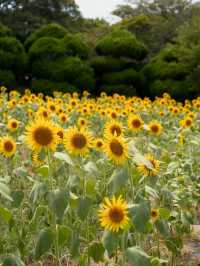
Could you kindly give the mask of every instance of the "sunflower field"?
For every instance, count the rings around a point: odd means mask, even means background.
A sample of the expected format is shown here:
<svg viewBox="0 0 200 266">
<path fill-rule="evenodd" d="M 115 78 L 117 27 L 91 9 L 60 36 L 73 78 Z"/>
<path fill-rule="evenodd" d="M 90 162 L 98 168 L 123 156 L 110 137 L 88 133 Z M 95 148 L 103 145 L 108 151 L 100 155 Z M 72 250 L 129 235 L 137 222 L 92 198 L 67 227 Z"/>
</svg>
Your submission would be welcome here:
<svg viewBox="0 0 200 266">
<path fill-rule="evenodd" d="M 116 94 L 109 96 L 102 92 L 100 97 L 92 98 L 86 90 L 82 95 L 56 92 L 51 96 L 45 96 L 41 93 L 36 95 L 27 89 L 23 95 L 16 91 L 7 92 L 2 86 L 0 97 L 0 219 L 1 236 L 0 241 L 0 261 L 3 266 L 75 265 L 86 266 L 103 265 L 130 266 L 191 266 L 196 264 L 182 261 L 182 252 L 184 241 L 192 232 L 192 225 L 197 223 L 197 211 L 200 199 L 200 97 L 191 101 L 187 100 L 183 103 L 177 102 L 166 93 L 154 100 L 148 98 L 128 97 Z"/>
</svg>

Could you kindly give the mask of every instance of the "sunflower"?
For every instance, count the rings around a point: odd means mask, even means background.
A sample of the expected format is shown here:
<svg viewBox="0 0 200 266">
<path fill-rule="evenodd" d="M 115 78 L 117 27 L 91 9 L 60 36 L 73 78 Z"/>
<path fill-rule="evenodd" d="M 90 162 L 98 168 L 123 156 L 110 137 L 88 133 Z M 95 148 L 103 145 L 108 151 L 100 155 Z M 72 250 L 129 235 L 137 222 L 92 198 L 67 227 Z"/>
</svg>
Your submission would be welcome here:
<svg viewBox="0 0 200 266">
<path fill-rule="evenodd" d="M 182 120 L 180 122 L 180 126 L 182 126 L 184 128 L 188 128 L 192 126 L 193 121 L 191 117 L 188 116 L 186 117 Z"/>
<path fill-rule="evenodd" d="M 158 122 L 156 121 L 152 121 L 148 126 L 149 131 L 153 134 L 158 135 L 160 135 L 163 129 L 162 125 Z"/>
<path fill-rule="evenodd" d="M 86 129 L 82 128 L 79 131 L 79 129 L 75 127 L 70 127 L 66 132 L 64 139 L 64 143 L 65 147 L 71 154 L 78 155 L 83 155 L 88 153 L 89 151 L 89 149 L 92 145 L 93 140 L 92 136 Z"/>
<path fill-rule="evenodd" d="M 105 198 L 104 202 L 101 207 L 98 213 L 99 218 L 100 220 L 101 226 L 107 230 L 114 231 L 112 232 L 117 232 L 121 229 L 125 229 L 129 224 L 129 220 L 127 208 L 128 208 L 127 204 L 120 195 L 117 199 L 115 196 L 110 200 L 109 198 Z"/>
<path fill-rule="evenodd" d="M 16 144 L 14 140 L 12 140 L 14 139 L 8 136 L 5 136 L 0 139 L 0 151 L 5 157 L 9 158 L 13 156 L 15 154 L 16 150 Z"/>
<path fill-rule="evenodd" d="M 155 222 L 159 219 L 159 211 L 156 209 L 151 209 L 151 219 L 154 223 Z"/>
<path fill-rule="evenodd" d="M 65 113 L 61 113 L 59 116 L 60 122 L 63 124 L 67 123 L 68 119 L 68 117 Z"/>
<path fill-rule="evenodd" d="M 129 129 L 130 129 L 135 132 L 139 131 L 143 126 L 144 122 L 143 121 L 140 117 L 139 115 L 131 115 L 128 119 L 128 125 Z"/>
<path fill-rule="evenodd" d="M 83 118 L 79 117 L 81 118 L 79 118 L 77 124 L 78 122 L 79 127 L 83 127 L 87 125 L 87 120 Z"/>
<path fill-rule="evenodd" d="M 64 134 L 64 129 L 59 126 L 57 126 L 57 135 L 59 139 L 59 143 L 63 143 L 64 136 L 65 132 Z"/>
<path fill-rule="evenodd" d="M 94 142 L 94 146 L 97 151 L 102 151 L 104 146 L 104 142 L 103 139 L 99 138 L 97 139 L 95 139 Z"/>
<path fill-rule="evenodd" d="M 111 160 L 112 160 L 117 164 L 123 164 L 123 163 L 128 157 L 128 146 L 124 139 L 125 138 L 113 136 L 111 136 L 105 141 L 104 150 L 105 152 Z"/>
<path fill-rule="evenodd" d="M 137 170 L 145 176 L 156 176 L 158 173 L 160 169 L 160 165 L 159 161 L 158 161 L 151 155 L 150 154 L 146 155 L 147 162 L 148 160 L 149 162 L 151 167 L 148 167 L 150 166 L 144 164 L 138 165 Z"/>
<path fill-rule="evenodd" d="M 118 136 L 116 137 L 123 135 L 123 131 L 124 131 L 122 124 L 117 121 L 110 121 L 112 122 L 107 122 L 104 127 L 104 133 L 105 137 L 109 137 L 110 135 L 114 136 Z"/>
<path fill-rule="evenodd" d="M 12 131 L 16 131 L 18 129 L 19 125 L 19 121 L 15 119 L 9 119 L 7 124 L 7 128 Z"/>
<path fill-rule="evenodd" d="M 46 120 L 43 118 L 39 118 L 36 120 L 31 122 L 26 128 L 26 133 L 25 140 L 32 150 L 40 151 L 43 148 L 48 149 L 55 150 L 57 145 L 59 141 L 59 138 L 57 134 L 57 128 L 53 122 Z"/>
</svg>

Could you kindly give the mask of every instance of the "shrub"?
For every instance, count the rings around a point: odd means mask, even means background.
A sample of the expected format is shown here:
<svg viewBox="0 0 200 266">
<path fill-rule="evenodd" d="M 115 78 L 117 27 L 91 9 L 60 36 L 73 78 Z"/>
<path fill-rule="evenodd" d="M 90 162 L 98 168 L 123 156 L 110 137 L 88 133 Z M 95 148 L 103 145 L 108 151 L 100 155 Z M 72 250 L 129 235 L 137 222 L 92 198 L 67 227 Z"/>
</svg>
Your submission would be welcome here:
<svg viewBox="0 0 200 266">
<path fill-rule="evenodd" d="M 96 49 L 97 53 L 101 55 L 110 55 L 116 57 L 122 57 L 120 56 L 126 57 L 130 57 L 139 60 L 143 59 L 146 55 L 147 54 L 147 50 L 145 46 L 135 38 L 135 36 L 129 32 L 125 30 L 117 29 L 103 37 L 97 44 Z"/>
<path fill-rule="evenodd" d="M 64 92 L 71 92 L 78 91 L 76 90 L 78 89 L 71 85 L 66 82 L 60 83 L 62 82 L 55 82 L 43 79 L 33 79 L 32 81 L 31 88 L 34 93 L 37 93 L 42 92 L 47 95 L 53 95 L 53 91 L 58 90 Z"/>
<path fill-rule="evenodd" d="M 43 37 L 39 39 L 30 47 L 29 54 L 30 62 L 31 62 L 35 60 L 55 60 L 61 57 L 64 57 L 65 53 L 65 49 L 62 42 L 59 40 L 55 38 L 51 37 Z"/>
<path fill-rule="evenodd" d="M 4 38 L 0 38 L 0 56 L 1 60 L 0 61 L 0 69 L 5 70 L 10 70 L 14 72 L 15 74 L 22 73 L 24 70 L 26 63 L 26 55 L 23 46 L 16 38 L 12 37 L 2 37 Z"/>
<path fill-rule="evenodd" d="M 10 71 L 4 70 L 0 70 L 0 86 L 4 86 L 8 88 L 16 88 L 16 80 L 14 74 Z"/>
<path fill-rule="evenodd" d="M 83 40 L 78 35 L 74 35 L 70 34 L 71 35 L 66 35 L 63 40 L 63 45 L 65 48 L 65 52 L 67 56 L 77 56 L 83 59 L 87 59 L 89 55 L 89 48 Z"/>
<path fill-rule="evenodd" d="M 96 56 L 91 60 L 91 64 L 97 74 L 101 74 L 107 72 L 117 71 L 121 70 L 125 67 L 125 63 L 122 59 L 118 58 L 115 58 L 111 56 Z"/>
<path fill-rule="evenodd" d="M 52 23 L 53 24 L 48 24 L 40 28 L 30 35 L 25 42 L 25 46 L 28 51 L 30 47 L 31 47 L 33 43 L 37 41 L 39 39 L 43 37 L 51 37 L 59 39 L 63 38 L 68 32 L 65 28 L 60 25 Z"/>
<path fill-rule="evenodd" d="M 11 30 L 7 27 L 0 23 L 0 38 L 8 36 L 12 35 L 11 34 Z"/>
</svg>

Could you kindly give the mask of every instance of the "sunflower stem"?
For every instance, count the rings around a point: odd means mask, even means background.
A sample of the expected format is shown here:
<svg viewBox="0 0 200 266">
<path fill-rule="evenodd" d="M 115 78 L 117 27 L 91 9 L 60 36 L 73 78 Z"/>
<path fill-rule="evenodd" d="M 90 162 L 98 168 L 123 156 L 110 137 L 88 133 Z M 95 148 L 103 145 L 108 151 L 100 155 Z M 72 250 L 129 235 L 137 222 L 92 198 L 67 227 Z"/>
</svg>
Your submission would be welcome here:
<svg viewBox="0 0 200 266">
<path fill-rule="evenodd" d="M 126 232 L 124 232 L 122 236 L 122 266 L 125 266 L 126 264 L 126 258 L 125 254 L 126 246 Z"/>
</svg>

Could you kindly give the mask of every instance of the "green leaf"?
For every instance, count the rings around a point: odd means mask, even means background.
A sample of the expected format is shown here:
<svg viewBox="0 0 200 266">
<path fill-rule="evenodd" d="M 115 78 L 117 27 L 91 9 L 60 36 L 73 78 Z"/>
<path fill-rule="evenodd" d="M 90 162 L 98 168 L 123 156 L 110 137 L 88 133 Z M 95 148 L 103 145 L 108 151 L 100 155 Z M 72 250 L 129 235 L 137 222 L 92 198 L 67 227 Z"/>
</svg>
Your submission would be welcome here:
<svg viewBox="0 0 200 266">
<path fill-rule="evenodd" d="M 136 266 L 151 266 L 150 257 L 143 251 L 137 247 L 131 247 L 126 250 L 126 255 L 128 259 L 131 264 L 131 265 Z"/>
<path fill-rule="evenodd" d="M 157 220 L 155 224 L 157 228 L 161 235 L 162 235 L 166 237 L 170 236 L 170 232 L 168 223 L 167 222 L 167 221 L 160 219 L 158 220 Z"/>
<path fill-rule="evenodd" d="M 103 243 L 96 242 L 92 243 L 89 247 L 88 252 L 89 256 L 93 258 L 94 262 L 99 263 L 97 262 L 103 261 L 103 257 L 105 249 L 104 248 L 102 244 Z"/>
<path fill-rule="evenodd" d="M 148 202 L 144 202 L 139 204 L 138 204 L 133 207 L 130 209 L 130 213 L 132 217 L 133 222 L 136 230 L 140 232 L 144 232 L 146 231 L 146 227 L 148 220 L 149 222 L 150 216 L 150 206 Z"/>
<path fill-rule="evenodd" d="M 84 165 L 84 169 L 88 174 L 93 175 L 95 176 L 98 172 L 98 170 L 96 164 L 93 162 L 92 161 L 88 162 L 88 163 Z"/>
<path fill-rule="evenodd" d="M 50 205 L 52 209 L 56 215 L 58 219 L 62 219 L 65 211 L 67 207 L 68 203 L 68 197 L 66 192 L 65 191 L 61 191 L 57 190 L 57 191 L 50 193 Z"/>
<path fill-rule="evenodd" d="M 64 226 L 60 226 L 58 230 L 58 244 L 59 246 L 63 246 L 67 241 L 68 243 L 71 236 L 72 232 L 69 227 Z"/>
<path fill-rule="evenodd" d="M 92 202 L 93 201 L 89 198 L 88 197 L 84 198 L 80 198 L 78 201 L 78 204 L 77 213 L 80 219 L 83 221 L 86 219 L 90 209 Z"/>
<path fill-rule="evenodd" d="M 48 228 L 49 229 L 44 229 L 40 231 L 38 239 L 36 244 L 35 253 L 35 259 L 37 260 L 48 251 L 49 251 L 54 241 L 54 234 L 52 230 Z"/>
<path fill-rule="evenodd" d="M 41 161 L 44 161 L 46 157 L 47 153 L 46 155 L 46 151 L 43 147 L 39 153 L 39 157 Z"/>
<path fill-rule="evenodd" d="M 10 191 L 9 187 L 5 184 L 4 183 L 0 183 L 0 194 L 5 198 L 11 201 L 13 201 L 12 197 L 10 195 Z"/>
<path fill-rule="evenodd" d="M 19 257 L 12 255 L 8 255 L 8 257 L 7 255 L 3 261 L 3 266 L 25 266 L 25 265 L 21 260 Z"/>
<path fill-rule="evenodd" d="M 48 189 L 46 184 L 42 183 L 36 182 L 33 187 L 30 193 L 30 200 L 33 204 L 37 203 L 35 202 L 40 199 L 47 193 Z"/>
<path fill-rule="evenodd" d="M 158 209 L 159 213 L 159 217 L 163 219 L 168 220 L 169 219 L 171 214 L 169 210 L 165 208 L 160 208 Z"/>
<path fill-rule="evenodd" d="M 128 179 L 128 171 L 127 167 L 124 167 L 120 169 L 115 169 L 108 183 L 108 187 L 110 191 L 114 194 L 116 193 L 123 188 L 126 183 Z"/>
<path fill-rule="evenodd" d="M 12 200 L 13 198 L 12 206 L 13 208 L 17 208 L 20 207 L 21 204 L 23 200 L 24 196 L 24 195 L 23 191 L 12 191 L 11 194 Z"/>
<path fill-rule="evenodd" d="M 9 223 L 12 217 L 12 216 L 11 212 L 7 209 L 1 206 L 0 207 L 0 217 L 7 223 Z"/>
<path fill-rule="evenodd" d="M 68 164 L 73 166 L 74 164 L 73 160 L 71 158 L 67 153 L 59 152 L 55 152 L 54 155 L 55 158 L 65 162 Z"/>
<path fill-rule="evenodd" d="M 114 233 L 110 231 L 105 231 L 103 237 L 103 245 L 104 247 L 107 251 L 109 255 L 110 256 L 114 254 L 118 247 L 120 239 L 118 234 Z"/>
<path fill-rule="evenodd" d="M 37 167 L 36 173 L 39 174 L 45 178 L 47 178 L 49 175 L 49 166 L 48 165 L 44 165 L 42 166 L 38 168 Z"/>
</svg>

